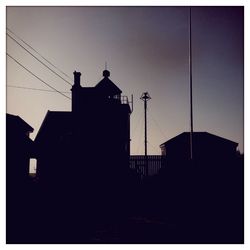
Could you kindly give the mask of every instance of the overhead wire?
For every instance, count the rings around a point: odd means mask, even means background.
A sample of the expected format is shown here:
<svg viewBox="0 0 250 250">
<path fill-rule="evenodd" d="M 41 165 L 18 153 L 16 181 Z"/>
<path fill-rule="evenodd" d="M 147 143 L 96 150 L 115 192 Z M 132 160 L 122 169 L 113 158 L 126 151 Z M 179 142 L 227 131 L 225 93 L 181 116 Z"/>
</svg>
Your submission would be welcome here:
<svg viewBox="0 0 250 250">
<path fill-rule="evenodd" d="M 73 79 L 59 68 L 47 59 L 40 53 L 29 44 L 20 37 L 17 34 L 7 27 L 6 29 L 21 41 L 27 46 L 34 51 L 40 56 L 48 63 L 56 69 L 65 76 L 69 79 L 73 81 Z"/>
<path fill-rule="evenodd" d="M 57 91 L 53 90 L 43 89 L 28 87 L 22 86 L 11 85 L 7 84 L 6 86 L 12 88 L 16 88 L 30 90 L 43 91 L 47 92 L 51 92 L 55 93 Z M 62 93 L 66 93 L 70 94 L 72 92 L 68 92 L 60 91 Z"/>
<path fill-rule="evenodd" d="M 159 151 L 159 150 L 155 144 L 151 143 L 151 139 L 149 138 L 152 138 L 152 125 L 150 121 L 151 116 L 149 114 L 148 116 L 148 122 L 149 120 L 147 127 L 147 135 L 148 133 L 147 143 L 151 148 L 153 151 Z M 149 148 L 148 151 L 150 151 Z M 148 114 L 150 113 L 149 111 Z"/>
<path fill-rule="evenodd" d="M 148 132 L 148 137 L 149 139 L 147 141 L 148 145 L 154 150 L 159 150 L 157 146 L 155 144 L 151 143 L 153 141 L 151 140 L 150 142 L 150 137 L 151 137 L 150 135 L 152 131 L 152 128 L 154 132 L 156 129 L 158 133 L 165 138 L 166 138 L 166 136 L 162 129 L 161 128 L 159 124 L 154 117 L 153 112 L 148 112 L 148 124 L 147 128 L 148 128 L 147 134 Z M 150 107 L 148 107 L 148 111 L 150 111 Z"/>
<path fill-rule="evenodd" d="M 166 138 L 167 137 L 165 133 L 164 134 L 163 130 L 155 118 L 153 114 L 153 112 L 149 112 L 149 119 L 150 117 L 149 122 L 151 119 L 154 123 L 154 124 L 157 128 L 157 129 L 162 136 Z"/>
<path fill-rule="evenodd" d="M 6 32 L 7 36 L 8 36 L 14 41 L 22 48 L 27 52 L 38 61 L 48 69 L 55 74 L 60 78 L 71 86 L 73 85 L 68 81 L 66 80 L 56 72 L 47 65 L 44 63 L 38 58 L 34 55 L 28 50 L 23 46 L 14 38 L 7 33 Z"/>
<path fill-rule="evenodd" d="M 141 141 L 143 133 L 143 123 L 144 125 L 143 119 L 138 120 L 140 121 L 139 133 L 139 137 L 138 140 L 139 138 L 138 143 L 136 153 L 139 154 L 140 150 L 142 147 L 143 143 L 141 143 Z"/>
<path fill-rule="evenodd" d="M 28 72 L 43 83 L 55 91 L 68 99 L 72 100 L 71 99 L 71 98 L 65 95 L 49 84 L 36 75 L 31 71 L 23 65 L 13 57 L 10 54 L 6 53 L 7 55 L 8 56 L 19 65 Z"/>
<path fill-rule="evenodd" d="M 154 150 L 158 150 L 159 152 L 159 148 L 158 148 L 149 141 L 148 142 L 149 146 Z"/>
<path fill-rule="evenodd" d="M 138 128 L 139 124 L 141 124 L 141 120 L 143 119 L 143 115 L 141 114 L 139 115 L 138 116 L 137 120 L 134 124 L 136 125 L 134 127 L 133 125 L 132 132 L 131 130 L 132 135 L 136 134 L 136 132 Z"/>
</svg>

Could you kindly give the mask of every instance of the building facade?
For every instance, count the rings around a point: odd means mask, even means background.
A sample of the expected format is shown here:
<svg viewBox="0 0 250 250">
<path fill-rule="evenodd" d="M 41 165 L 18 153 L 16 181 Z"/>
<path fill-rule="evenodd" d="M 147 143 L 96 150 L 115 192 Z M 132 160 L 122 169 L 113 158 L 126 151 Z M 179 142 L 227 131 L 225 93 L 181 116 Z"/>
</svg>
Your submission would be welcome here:
<svg viewBox="0 0 250 250">
<path fill-rule="evenodd" d="M 56 179 L 58 181 L 68 179 L 80 179 L 87 182 L 94 179 L 100 181 L 108 178 L 118 180 L 129 167 L 130 143 L 130 117 L 131 111 L 127 97 L 121 95 L 122 91 L 109 79 L 110 73 L 108 70 L 103 70 L 103 79 L 94 87 L 82 87 L 80 83 L 81 72 L 74 72 L 74 83 L 72 87 L 72 112 L 56 111 L 48 111 L 35 140 L 37 148 L 37 174 L 41 180 L 45 180 L 49 179 L 52 181 Z"/>
</svg>

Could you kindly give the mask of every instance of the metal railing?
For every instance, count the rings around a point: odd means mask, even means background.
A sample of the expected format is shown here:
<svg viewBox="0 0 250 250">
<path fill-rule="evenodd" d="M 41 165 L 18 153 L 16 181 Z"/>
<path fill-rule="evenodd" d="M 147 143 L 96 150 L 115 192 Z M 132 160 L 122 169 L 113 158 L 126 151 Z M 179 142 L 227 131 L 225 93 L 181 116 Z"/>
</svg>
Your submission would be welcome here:
<svg viewBox="0 0 250 250">
<path fill-rule="evenodd" d="M 166 157 L 161 155 L 149 155 L 147 156 L 148 162 L 148 176 L 153 176 L 158 174 L 160 169 L 164 166 L 165 166 L 166 161 Z M 147 173 L 146 168 L 146 159 L 144 155 L 131 155 L 130 158 L 130 168 L 135 170 L 141 177 L 145 177 Z"/>
</svg>

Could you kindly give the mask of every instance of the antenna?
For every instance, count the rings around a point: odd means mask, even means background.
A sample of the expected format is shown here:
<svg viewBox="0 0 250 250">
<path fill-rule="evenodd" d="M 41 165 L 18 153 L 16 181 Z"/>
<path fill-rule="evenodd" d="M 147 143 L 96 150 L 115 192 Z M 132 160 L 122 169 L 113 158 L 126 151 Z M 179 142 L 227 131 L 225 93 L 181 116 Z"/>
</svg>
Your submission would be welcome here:
<svg viewBox="0 0 250 250">
<path fill-rule="evenodd" d="M 105 60 L 105 70 L 107 70 L 107 62 Z"/>
<path fill-rule="evenodd" d="M 144 123 L 145 121 L 145 138 L 144 142 L 145 150 L 145 162 L 146 176 L 148 176 L 148 163 L 147 146 L 147 100 L 148 102 L 151 98 L 148 93 L 149 92 L 144 92 L 141 97 L 140 99 L 144 101 L 144 113 L 145 117 L 143 118 L 145 118 Z"/>
</svg>

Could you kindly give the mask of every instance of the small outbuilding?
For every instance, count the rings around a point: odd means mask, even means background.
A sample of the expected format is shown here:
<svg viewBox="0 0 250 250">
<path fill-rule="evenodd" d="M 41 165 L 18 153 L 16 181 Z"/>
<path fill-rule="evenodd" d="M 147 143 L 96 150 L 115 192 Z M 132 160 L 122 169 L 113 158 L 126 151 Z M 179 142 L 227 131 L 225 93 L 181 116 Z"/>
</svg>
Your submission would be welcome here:
<svg viewBox="0 0 250 250">
<path fill-rule="evenodd" d="M 218 136 L 207 132 L 193 132 L 192 142 L 193 154 L 193 158 L 197 160 L 223 159 L 228 158 L 235 157 L 237 152 L 238 143 L 232 141 Z M 160 145 L 161 150 L 161 154 L 166 156 L 168 159 L 183 160 L 181 161 L 190 159 L 190 132 L 184 132 L 180 134 L 165 142 Z"/>
</svg>

